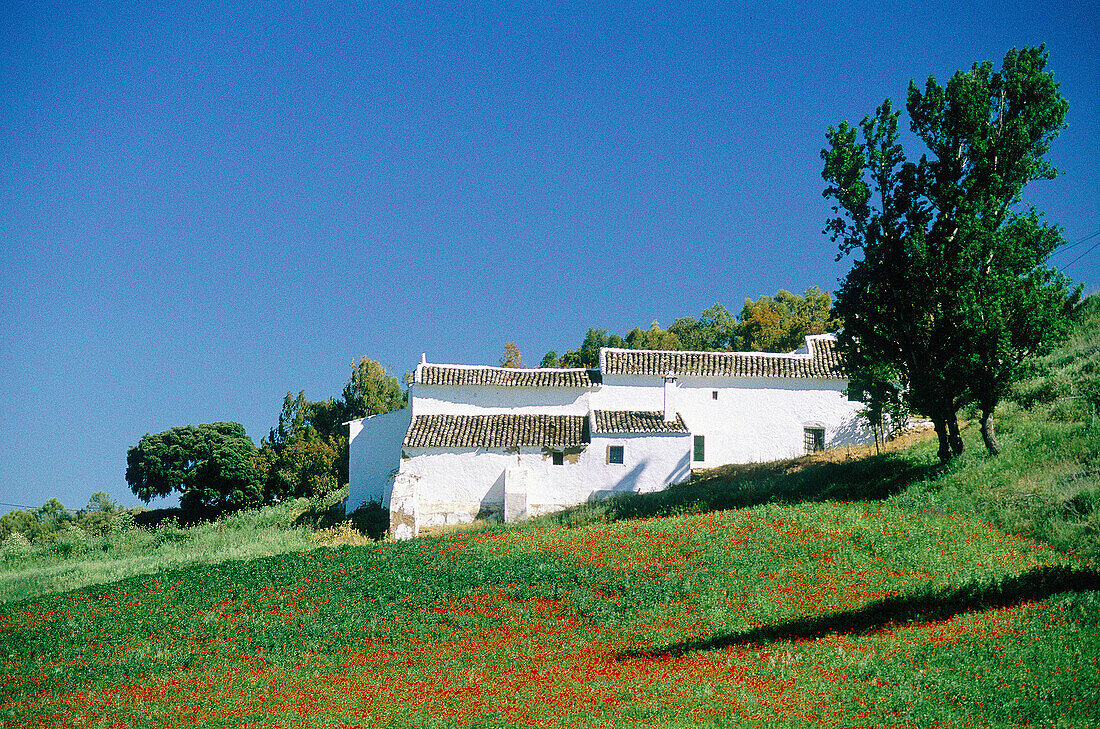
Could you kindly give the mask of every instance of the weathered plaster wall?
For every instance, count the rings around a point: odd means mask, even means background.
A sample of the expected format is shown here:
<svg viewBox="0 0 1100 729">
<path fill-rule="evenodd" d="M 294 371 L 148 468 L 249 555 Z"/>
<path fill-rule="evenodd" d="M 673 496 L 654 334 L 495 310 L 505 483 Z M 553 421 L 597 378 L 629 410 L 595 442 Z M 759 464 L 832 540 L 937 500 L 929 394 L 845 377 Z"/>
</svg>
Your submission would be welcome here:
<svg viewBox="0 0 1100 729">
<path fill-rule="evenodd" d="M 597 437 L 583 449 L 567 456 L 563 465 L 553 465 L 551 451 L 538 448 L 500 449 L 406 449 L 401 468 L 402 477 L 415 480 L 419 496 L 419 517 L 421 526 L 463 523 L 479 518 L 503 517 L 506 491 L 515 491 L 519 482 L 525 491 L 527 516 L 555 511 L 593 499 L 629 491 L 654 491 L 686 479 L 690 474 L 691 437 L 687 435 Z M 624 445 L 624 464 L 607 464 L 607 445 Z"/>
<path fill-rule="evenodd" d="M 679 377 L 670 394 L 674 411 L 680 413 L 693 435 L 703 435 L 705 439 L 705 461 L 693 463 L 694 467 L 709 467 L 730 463 L 757 462 L 798 456 L 804 452 L 804 427 L 825 427 L 827 448 L 870 442 L 872 434 L 857 418 L 861 403 L 849 401 L 845 395 L 847 381 L 702 377 Z M 650 376 L 605 375 L 603 387 L 590 397 L 593 409 L 624 410 L 663 410 L 665 397 L 663 378 Z"/>
<path fill-rule="evenodd" d="M 405 409 L 352 421 L 349 424 L 349 494 L 345 510 L 350 513 L 371 500 L 381 501 L 383 506 L 388 508 L 394 479 L 400 465 L 401 445 L 411 422 L 411 409 Z"/>
</svg>

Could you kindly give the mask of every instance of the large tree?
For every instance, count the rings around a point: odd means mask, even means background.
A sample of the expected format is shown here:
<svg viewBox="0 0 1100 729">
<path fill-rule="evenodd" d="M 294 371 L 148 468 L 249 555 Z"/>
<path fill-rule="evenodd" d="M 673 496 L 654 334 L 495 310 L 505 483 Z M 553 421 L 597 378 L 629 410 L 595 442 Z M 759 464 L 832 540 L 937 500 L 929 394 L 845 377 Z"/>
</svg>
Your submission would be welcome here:
<svg viewBox="0 0 1100 729">
<path fill-rule="evenodd" d="M 154 497 L 179 493 L 181 506 L 185 511 L 202 516 L 259 505 L 263 500 L 263 483 L 253 464 L 256 448 L 241 424 L 233 422 L 218 422 L 209 424 L 180 426 L 155 434 L 147 434 L 127 452 L 126 480 L 132 491 L 146 503 Z"/>
<path fill-rule="evenodd" d="M 835 310 L 846 326 L 840 340 L 851 367 L 866 367 L 903 377 L 910 403 L 933 420 L 940 443 L 939 456 L 945 461 L 964 450 L 957 426 L 957 410 L 965 403 L 976 402 L 982 409 L 982 430 L 990 453 L 999 450 L 992 428 L 992 410 L 1025 357 L 1053 345 L 1073 301 L 1064 278 L 1043 264 L 1062 239 L 1059 229 L 1043 224 L 1033 209 L 1019 210 L 1022 190 L 1029 181 L 1051 178 L 1057 173 L 1045 158 L 1051 142 L 1063 126 L 1067 105 L 1046 66 L 1047 54 L 1041 47 L 1008 51 L 998 72 L 989 61 L 956 73 L 943 88 L 930 76 L 922 91 L 911 81 L 907 100 L 910 128 L 928 149 L 916 162 L 907 159 L 899 141 L 898 116 L 888 99 L 856 129 L 845 123 L 828 131 L 823 177 L 830 183 L 823 194 L 837 202 L 826 228 L 844 255 L 858 250 L 862 255 L 840 285 Z M 856 374 L 866 382 L 876 374 L 869 369 Z"/>
</svg>

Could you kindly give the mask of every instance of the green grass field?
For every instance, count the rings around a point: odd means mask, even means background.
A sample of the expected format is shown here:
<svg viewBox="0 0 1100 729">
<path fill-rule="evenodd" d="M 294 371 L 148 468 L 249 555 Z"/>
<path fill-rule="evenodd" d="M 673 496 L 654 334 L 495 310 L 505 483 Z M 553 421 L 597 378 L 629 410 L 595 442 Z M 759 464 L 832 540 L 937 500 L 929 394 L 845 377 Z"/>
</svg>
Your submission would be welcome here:
<svg viewBox="0 0 1100 729">
<path fill-rule="evenodd" d="M 520 726 L 1034 726 L 1083 727 L 1100 725 L 1100 577 L 1091 563 L 1026 538 L 1008 534 L 971 515 L 899 505 L 907 491 L 887 499 L 764 504 L 671 516 L 617 519 L 590 514 L 568 527 L 555 520 L 445 534 L 404 543 L 384 543 L 193 566 L 10 604 L 0 626 L 2 684 L 0 719 L 4 726 L 493 727 Z"/>
</svg>

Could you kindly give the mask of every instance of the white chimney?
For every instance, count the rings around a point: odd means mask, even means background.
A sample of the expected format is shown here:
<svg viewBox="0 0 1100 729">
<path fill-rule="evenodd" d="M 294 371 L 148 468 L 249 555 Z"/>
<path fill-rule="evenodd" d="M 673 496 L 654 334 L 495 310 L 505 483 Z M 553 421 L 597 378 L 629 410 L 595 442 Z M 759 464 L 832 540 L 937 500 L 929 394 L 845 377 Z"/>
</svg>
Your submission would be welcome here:
<svg viewBox="0 0 1100 729">
<path fill-rule="evenodd" d="M 673 399 L 673 392 L 676 386 L 677 376 L 670 370 L 664 378 L 664 397 L 663 402 L 664 418 L 664 422 L 669 423 L 675 422 L 676 418 L 676 414 Z"/>
</svg>

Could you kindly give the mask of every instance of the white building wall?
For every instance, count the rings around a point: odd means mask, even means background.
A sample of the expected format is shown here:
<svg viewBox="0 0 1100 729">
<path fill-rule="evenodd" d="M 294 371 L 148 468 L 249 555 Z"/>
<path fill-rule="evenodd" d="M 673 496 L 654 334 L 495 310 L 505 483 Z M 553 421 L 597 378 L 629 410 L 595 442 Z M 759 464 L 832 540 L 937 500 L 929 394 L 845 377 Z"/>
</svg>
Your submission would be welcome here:
<svg viewBox="0 0 1100 729">
<path fill-rule="evenodd" d="M 732 463 L 756 462 L 795 457 L 804 453 L 804 427 L 824 427 L 827 448 L 871 442 L 872 435 L 857 415 L 862 403 L 849 401 L 844 393 L 848 382 L 841 380 L 822 380 L 702 377 L 680 376 L 670 394 L 674 401 L 671 409 L 681 414 L 692 434 L 705 436 L 705 459 L 692 465 L 705 468 Z M 605 375 L 603 387 L 591 396 L 592 409 L 661 411 L 664 407 L 664 378 L 652 376 Z"/>
<path fill-rule="evenodd" d="M 349 494 L 345 510 L 349 514 L 370 501 L 379 501 L 388 509 L 394 479 L 401 463 L 401 446 L 411 421 L 411 408 L 349 421 Z"/>
<path fill-rule="evenodd" d="M 559 415 L 587 415 L 589 390 L 585 388 L 519 387 L 487 386 L 458 386 L 414 384 L 410 387 L 410 399 L 415 415 L 437 414 L 470 415 L 509 413 L 533 413 Z"/>
<path fill-rule="evenodd" d="M 667 435 L 596 437 L 582 449 L 567 449 L 563 465 L 553 465 L 550 449 L 527 447 L 515 449 L 448 449 L 436 448 L 406 449 L 401 468 L 402 477 L 415 480 L 420 497 L 420 526 L 431 526 L 469 522 L 475 519 L 503 515 L 507 471 L 524 472 L 528 516 L 547 513 L 618 493 L 655 491 L 684 480 L 690 475 L 690 435 Z M 624 445 L 624 464 L 608 464 L 607 445 Z"/>
</svg>

